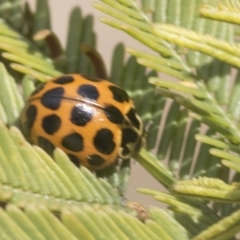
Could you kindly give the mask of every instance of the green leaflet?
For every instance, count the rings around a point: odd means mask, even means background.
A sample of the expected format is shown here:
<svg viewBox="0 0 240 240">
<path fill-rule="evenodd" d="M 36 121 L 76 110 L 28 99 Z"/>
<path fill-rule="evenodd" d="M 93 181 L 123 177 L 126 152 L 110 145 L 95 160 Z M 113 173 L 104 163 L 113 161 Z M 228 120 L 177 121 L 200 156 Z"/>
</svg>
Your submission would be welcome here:
<svg viewBox="0 0 240 240">
<path fill-rule="evenodd" d="M 180 32 L 180 29 L 173 26 L 157 24 L 153 26 L 153 30 L 157 36 L 163 38 L 167 41 L 173 42 L 178 45 L 192 49 L 209 55 L 216 58 L 234 65 L 239 66 L 238 62 L 239 60 L 239 52 L 233 44 L 230 44 L 224 41 L 215 39 L 208 36 L 200 35 L 202 34 L 197 34 L 192 31 L 182 29 L 181 33 L 184 35 L 180 38 L 176 38 Z M 203 39 L 203 41 L 199 41 L 199 39 Z"/>
<path fill-rule="evenodd" d="M 225 240 L 230 239 L 234 234 L 238 233 L 239 229 L 239 211 L 238 211 L 234 213 L 213 225 L 209 227 L 209 228 L 192 239 L 197 240 L 208 239 L 221 240 L 219 239 Z"/>
<path fill-rule="evenodd" d="M 43 54 L 36 50 L 36 47 L 33 47 L 33 44 L 13 30 L 3 22 L 0 25 L 0 38 L 1 40 L 0 49 L 7 52 L 3 54 L 5 58 L 13 62 L 14 62 L 11 66 L 18 71 L 25 73 L 29 73 L 38 79 L 45 82 L 47 78 L 59 75 L 62 73 L 54 68 L 52 60 L 48 59 Z"/>
<path fill-rule="evenodd" d="M 211 178 L 202 177 L 197 179 L 189 180 L 183 180 L 176 183 L 173 186 L 174 191 L 183 194 L 183 193 L 194 196 L 198 195 L 199 196 L 206 199 L 211 199 L 217 201 L 224 201 L 229 202 L 239 201 L 240 194 L 240 190 L 238 185 L 233 185 L 235 184 L 230 185 L 225 183 L 219 179 L 215 179 Z"/>
<path fill-rule="evenodd" d="M 201 7 L 200 9 L 200 13 L 204 16 L 208 18 L 213 19 L 219 20 L 227 22 L 239 24 L 240 23 L 239 14 L 239 8 L 238 4 L 234 4 L 234 1 L 227 1 L 228 4 L 220 3 L 222 4 L 213 5 L 207 4 Z"/>
<path fill-rule="evenodd" d="M 36 9 L 36 13 L 34 15 L 34 21 L 33 32 L 35 33 L 39 31 L 39 30 L 46 29 L 51 29 L 50 16 L 50 12 L 47 0 L 38 0 L 37 3 Z"/>
<path fill-rule="evenodd" d="M 28 197 L 26 196 L 31 195 L 31 199 L 27 200 L 30 202 L 36 202 L 44 200 L 49 207 L 51 206 L 51 201 L 54 201 L 54 198 L 60 198 L 65 201 L 68 199 L 72 201 L 82 201 L 113 204 L 119 205 L 118 199 L 115 190 L 111 189 L 110 185 L 105 181 L 101 179 L 101 184 L 89 171 L 82 169 L 81 171 L 76 169 L 69 160 L 64 153 L 59 150 L 56 151 L 56 160 L 59 166 L 44 152 L 39 148 L 30 146 L 25 140 L 17 128 L 13 126 L 9 131 L 2 123 L 1 131 L 1 135 L 4 139 L 5 145 L 1 144 L 2 160 L 1 166 L 4 167 L 5 175 L 1 175 L 2 184 L 4 184 L 1 195 L 2 200 L 4 197 L 4 193 L 8 188 L 12 194 L 8 196 L 10 201 L 14 201 L 16 203 L 19 201 L 26 201 Z M 64 204 L 56 204 L 57 208 L 64 206 Z M 50 200 L 44 199 L 44 195 L 48 195 Z M 19 191 L 14 191 L 15 186 L 19 188 Z M 7 159 L 11 162 L 11 167 L 8 162 Z M 69 177 L 65 175 L 69 173 Z"/>
<path fill-rule="evenodd" d="M 6 115 L 8 123 L 10 124 L 14 124 L 23 106 L 23 100 L 19 93 L 16 85 L 13 78 L 8 74 L 3 64 L 0 64 L 0 75 L 2 80 L 0 83 L 1 90 L 0 95 L 1 103 Z"/>
</svg>

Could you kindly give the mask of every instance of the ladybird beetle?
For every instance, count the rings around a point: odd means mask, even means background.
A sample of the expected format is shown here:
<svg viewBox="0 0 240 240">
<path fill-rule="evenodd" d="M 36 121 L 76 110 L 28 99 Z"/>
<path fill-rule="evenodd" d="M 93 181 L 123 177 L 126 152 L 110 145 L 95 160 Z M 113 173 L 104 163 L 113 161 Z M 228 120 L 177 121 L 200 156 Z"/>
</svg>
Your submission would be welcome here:
<svg viewBox="0 0 240 240">
<path fill-rule="evenodd" d="M 143 133 L 143 125 L 141 119 L 136 113 L 132 101 L 124 90 L 106 80 L 91 77 L 87 77 L 79 74 L 70 74 L 61 76 L 49 81 L 42 85 L 33 92 L 28 100 L 21 117 L 21 121 L 24 131 L 31 142 L 44 148 L 50 155 L 55 147 L 61 148 L 76 165 L 82 165 L 93 171 L 101 170 L 114 163 L 117 158 L 127 159 L 140 149 Z"/>
</svg>

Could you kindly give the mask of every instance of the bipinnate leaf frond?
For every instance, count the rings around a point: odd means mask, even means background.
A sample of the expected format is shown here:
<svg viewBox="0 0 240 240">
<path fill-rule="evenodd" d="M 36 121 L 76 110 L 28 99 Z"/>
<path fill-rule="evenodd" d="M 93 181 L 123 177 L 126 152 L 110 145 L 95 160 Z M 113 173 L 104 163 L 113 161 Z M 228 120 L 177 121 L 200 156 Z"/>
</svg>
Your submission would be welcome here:
<svg viewBox="0 0 240 240">
<path fill-rule="evenodd" d="M 7 236 L 11 239 L 66 239 L 66 237 L 74 239 L 99 239 L 99 236 L 116 239 L 127 239 L 134 234 L 140 239 L 160 239 L 157 233 L 161 232 L 164 240 L 166 236 L 170 240 L 173 233 L 174 228 L 183 239 L 188 239 L 186 231 L 175 221 L 168 214 L 163 212 L 156 208 L 151 210 L 149 214 L 150 218 L 145 224 L 137 219 L 134 211 L 125 207 L 121 206 L 118 193 L 105 179 L 98 179 L 91 173 L 83 167 L 79 169 L 74 166 L 63 151 L 57 149 L 54 154 L 55 161 L 50 157 L 41 149 L 26 142 L 19 130 L 14 126 L 9 129 L 2 123 L 0 127 L 2 142 L 0 150 L 1 156 L 0 183 L 1 181 L 0 201 L 5 204 L 5 210 L 1 209 L 0 217 L 1 227 L 1 236 Z M 163 228 L 163 223 L 169 226 Z M 52 213 L 57 213 L 57 217 Z"/>
<path fill-rule="evenodd" d="M 235 38 L 238 28 L 228 23 L 238 23 L 239 1 L 223 1 L 219 4 L 212 1 L 192 1 L 187 4 L 183 1 L 141 1 L 140 5 L 133 1 L 118 1 L 104 0 L 93 5 L 110 16 L 101 18 L 102 21 L 109 25 L 125 32 L 153 50 L 156 54 L 145 53 L 128 47 L 127 52 L 137 57 L 137 62 L 160 73 L 156 76 L 150 77 L 149 82 L 156 86 L 156 92 L 163 96 L 165 102 L 159 110 L 164 112 L 165 117 L 160 119 L 160 137 L 156 143 L 154 153 L 151 157 L 145 154 L 145 158 L 139 158 L 140 162 L 156 178 L 176 194 L 180 194 L 179 198 L 173 201 L 172 196 L 161 193 L 153 195 L 157 199 L 167 203 L 175 213 L 176 218 L 198 239 L 229 239 L 238 232 L 238 218 L 234 213 L 238 208 L 238 184 L 228 182 L 239 182 L 239 145 L 240 141 L 239 120 L 239 60 L 238 39 Z M 206 204 L 213 200 L 212 209 L 217 217 L 204 223 L 205 212 L 199 218 L 197 225 L 195 221 L 196 215 L 182 211 L 182 215 L 178 213 L 177 204 L 188 203 L 190 207 L 197 206 L 197 210 L 206 208 L 205 204 L 200 206 L 198 201 L 189 199 L 188 195 L 207 199 Z M 159 166 L 155 165 L 159 160 L 164 161 L 170 170 L 177 174 L 169 175 L 161 173 L 162 161 Z M 189 180 L 176 181 L 177 178 L 187 179 L 191 176 L 196 178 Z M 226 228 L 221 228 L 225 222 L 229 222 Z M 200 231 L 207 229 L 202 237 Z M 209 18 L 201 18 L 201 14 Z M 222 219 L 218 217 L 230 216 Z M 178 187 L 182 186 L 181 192 Z M 206 212 L 211 210 L 207 207 Z M 207 226 L 217 223 L 211 227 Z M 149 159 L 154 159 L 153 163 Z"/>
<path fill-rule="evenodd" d="M 56 210 L 68 205 L 78 205 L 80 201 L 92 203 L 107 204 L 113 204 L 117 206 L 120 204 L 117 192 L 103 179 L 99 180 L 83 167 L 80 169 L 76 168 L 69 160 L 67 156 L 59 149 L 55 151 L 54 155 L 55 161 L 41 149 L 26 142 L 20 131 L 16 127 L 12 127 L 8 130 L 1 122 L 1 162 L 2 160 L 1 168 L 2 176 L 1 180 L 2 186 L 2 200 L 9 202 L 13 201 L 16 204 L 23 206 L 31 202 L 35 203 L 41 201 L 51 208 L 51 204 Z M 5 196 L 8 191 L 7 198 Z M 54 198 L 56 202 L 53 204 Z"/>
<path fill-rule="evenodd" d="M 47 58 L 29 43 L 24 37 L 20 35 L 12 29 L 10 28 L 2 21 L 0 24 L 0 34 L 1 44 L 0 48 L 3 52 L 2 54 L 3 58 L 11 62 L 10 65 L 13 69 L 22 73 L 30 75 L 41 81 L 45 81 L 51 77 L 60 75 L 62 73 L 54 68 L 53 61 Z"/>
<path fill-rule="evenodd" d="M 207 147 L 203 145 L 199 154 L 195 151 L 197 143 L 193 136 L 201 130 L 204 123 L 210 128 L 206 135 L 215 136 L 218 132 L 228 141 L 236 145 L 240 142 L 240 133 L 236 123 L 238 115 L 237 105 L 238 93 L 238 74 L 236 77 L 235 86 L 231 87 L 230 78 L 231 68 L 229 64 L 238 64 L 237 53 L 239 52 L 233 38 L 232 26 L 228 24 L 196 17 L 200 6 L 195 1 L 186 6 L 180 1 L 171 1 L 165 5 L 160 1 L 155 2 L 155 8 L 141 6 L 131 1 L 124 2 L 120 1 L 101 1 L 105 4 L 98 3 L 94 6 L 114 18 L 101 18 L 105 23 L 125 31 L 141 42 L 145 35 L 144 43 L 160 55 L 152 55 L 128 48 L 127 51 L 137 57 L 139 63 L 150 68 L 173 77 L 169 80 L 165 75 L 149 78 L 149 82 L 158 87 L 156 92 L 175 101 L 164 109 L 168 111 L 166 120 L 161 120 L 163 129 L 157 149 L 158 157 L 162 159 L 168 158 L 168 163 L 171 169 L 178 169 L 182 177 L 189 175 L 193 156 L 197 159 L 193 172 L 193 176 L 204 175 L 207 169 L 211 170 L 208 174 L 214 176 L 221 175 L 222 167 L 218 164 L 219 158 L 208 154 Z M 181 47 L 189 48 L 194 51 L 186 51 Z M 205 151 L 206 157 L 200 154 Z M 195 71 L 190 70 L 194 65 Z M 158 6 L 163 7 L 162 11 Z M 219 69 L 220 74 L 216 75 Z M 198 120 L 202 124 L 197 124 Z M 185 17 L 188 16 L 189 22 Z"/>
<path fill-rule="evenodd" d="M 215 2 L 210 3 L 206 3 L 201 6 L 200 11 L 200 12 L 204 17 L 221 21 L 238 24 L 240 23 L 239 14 L 240 12 L 239 1 L 224 0 L 226 1 L 219 2 L 213 3 Z"/>
<path fill-rule="evenodd" d="M 41 240 L 48 239 L 87 239 L 91 240 L 104 238 L 109 239 L 131 239 L 132 236 L 136 236 L 139 239 L 153 240 L 178 239 L 188 239 L 186 231 L 168 214 L 156 208 L 151 210 L 150 214 L 153 220 L 149 220 L 144 224 L 132 216 L 121 210 L 115 210 L 105 206 L 90 206 L 86 205 L 81 209 L 76 207 L 64 208 L 59 214 L 57 219 L 46 207 L 37 205 L 30 205 L 23 210 L 12 204 L 8 204 L 6 207 L 6 211 L 0 210 L 1 236 L 10 239 L 37 239 Z"/>
<path fill-rule="evenodd" d="M 62 47 L 57 37 L 51 30 L 50 13 L 47 1 L 38 0 L 36 12 L 32 12 L 27 4 L 21 9 L 21 0 L 6 1 L 0 1 L 0 47 L 2 59 L 0 66 L 0 121 L 0 199 L 2 206 L 0 213 L 0 229 L 1 237 L 9 239 L 130 239 L 134 236 L 138 239 L 230 239 L 239 231 L 239 145 L 240 141 L 239 118 L 239 58 L 238 41 L 235 37 L 238 28 L 228 23 L 238 23 L 239 4 L 232 1 L 224 1 L 217 5 L 211 1 L 182 1 L 143 0 L 139 4 L 133 0 L 104 0 L 93 5 L 110 16 L 101 18 L 102 21 L 125 32 L 150 48 L 153 52 L 147 53 L 118 44 L 113 52 L 110 74 L 106 70 L 103 60 L 95 48 L 97 40 L 93 27 L 94 21 L 92 15 L 84 16 L 79 8 L 73 9 L 70 18 L 67 45 Z M 130 209 L 122 197 L 126 189 L 130 174 L 130 161 L 120 161 L 119 165 L 94 174 L 83 167 L 77 169 L 62 150 L 56 149 L 52 158 L 38 147 L 30 144 L 25 140 L 19 128 L 19 118 L 25 102 L 39 81 L 44 82 L 60 74 L 72 72 L 107 78 L 114 82 L 126 90 L 134 101 L 137 110 L 147 127 L 152 120 L 152 125 L 148 130 L 145 146 L 135 158 L 166 188 L 166 192 L 138 188 L 139 192 L 150 195 L 158 201 L 166 203 L 169 207 L 169 211 L 163 211 L 157 208 L 151 208 L 144 218 L 139 217 L 140 210 Z M 133 56 L 127 58 L 124 50 Z"/>
</svg>

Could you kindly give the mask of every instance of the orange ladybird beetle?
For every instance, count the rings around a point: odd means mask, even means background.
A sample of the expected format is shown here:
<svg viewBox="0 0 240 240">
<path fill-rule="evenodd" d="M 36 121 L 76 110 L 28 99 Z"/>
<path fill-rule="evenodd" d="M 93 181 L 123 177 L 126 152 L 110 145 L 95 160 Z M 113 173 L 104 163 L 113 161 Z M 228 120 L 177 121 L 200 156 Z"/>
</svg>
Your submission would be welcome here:
<svg viewBox="0 0 240 240">
<path fill-rule="evenodd" d="M 22 113 L 21 120 L 23 128 L 31 142 L 40 146 L 51 155 L 54 148 L 58 147 L 65 151 L 71 160 L 77 165 L 82 165 L 91 170 L 97 171 L 105 168 L 115 162 L 117 158 L 127 159 L 134 153 L 138 151 L 141 145 L 143 133 L 143 125 L 141 119 L 136 113 L 132 101 L 124 90 L 106 80 L 88 77 L 78 74 L 71 74 L 58 77 L 43 84 L 32 93 Z"/>
</svg>

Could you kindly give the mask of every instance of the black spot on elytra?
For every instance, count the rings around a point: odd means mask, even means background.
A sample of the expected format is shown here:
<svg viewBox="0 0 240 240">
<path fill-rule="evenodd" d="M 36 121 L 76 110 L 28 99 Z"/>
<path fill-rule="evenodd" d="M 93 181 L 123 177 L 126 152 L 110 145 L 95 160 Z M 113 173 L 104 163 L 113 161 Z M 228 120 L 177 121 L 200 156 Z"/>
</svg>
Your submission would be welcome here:
<svg viewBox="0 0 240 240">
<path fill-rule="evenodd" d="M 99 95 L 99 93 L 96 87 L 89 84 L 84 84 L 82 85 L 81 85 L 78 89 L 77 93 L 81 96 L 85 98 L 92 99 L 90 100 L 94 100 L 96 101 L 98 99 Z"/>
<path fill-rule="evenodd" d="M 92 107 L 91 106 L 87 106 L 84 104 L 77 104 L 79 105 L 75 105 L 72 109 L 70 119 L 72 123 L 78 126 L 84 126 L 92 119 L 93 115 Z"/>
<path fill-rule="evenodd" d="M 37 107 L 35 105 L 31 105 L 27 107 L 26 114 L 26 119 L 27 119 L 26 123 L 26 127 L 29 129 L 31 129 L 33 125 L 37 115 Z"/>
<path fill-rule="evenodd" d="M 44 137 L 40 136 L 37 138 L 38 144 L 38 145 L 42 148 L 50 155 L 52 155 L 53 151 L 55 148 L 55 147 L 52 142 L 51 142 L 47 139 Z"/>
<path fill-rule="evenodd" d="M 88 161 L 89 165 L 96 166 L 98 166 L 102 164 L 102 162 L 103 164 L 105 160 L 100 156 L 96 154 L 88 156 Z"/>
<path fill-rule="evenodd" d="M 60 105 L 64 91 L 63 87 L 59 87 L 52 89 L 44 93 L 41 99 L 41 103 L 47 108 L 53 110 L 57 110 L 60 106 Z"/>
<path fill-rule="evenodd" d="M 81 76 L 88 80 L 94 82 L 98 82 L 102 81 L 102 79 L 95 77 L 83 75 Z"/>
<path fill-rule="evenodd" d="M 83 144 L 83 137 L 78 133 L 72 133 L 66 136 L 62 139 L 62 146 L 67 149 L 72 151 L 77 152 L 83 150 L 84 145 Z"/>
<path fill-rule="evenodd" d="M 116 144 L 114 143 L 113 138 L 113 134 L 110 130 L 106 128 L 101 128 L 96 134 L 93 142 L 96 149 L 100 152 L 104 154 L 110 154 L 114 149 Z"/>
<path fill-rule="evenodd" d="M 127 93 L 122 89 L 114 85 L 110 85 L 109 88 L 113 95 L 113 97 L 116 101 L 121 103 L 125 101 L 126 102 L 130 101 L 129 100 L 129 97 Z"/>
<path fill-rule="evenodd" d="M 132 125 L 138 129 L 140 128 L 140 123 L 136 116 L 136 114 L 133 108 L 132 107 L 128 113 L 127 112 L 127 117 L 128 117 Z"/>
<path fill-rule="evenodd" d="M 74 78 L 72 76 L 68 75 L 64 76 L 62 76 L 52 81 L 54 82 L 54 83 L 63 85 L 69 83 L 73 82 L 74 80 Z"/>
<path fill-rule="evenodd" d="M 123 116 L 119 109 L 113 106 L 108 106 L 104 108 L 105 115 L 106 115 L 110 122 L 111 121 L 113 123 L 117 124 L 121 124 L 123 121 Z"/>
<path fill-rule="evenodd" d="M 68 154 L 68 156 L 73 164 L 78 167 L 80 166 L 80 162 L 78 158 L 74 155 L 72 154 Z"/>
<path fill-rule="evenodd" d="M 58 115 L 54 114 L 50 114 L 52 115 L 49 115 L 43 118 L 42 123 L 42 127 L 45 132 L 50 135 L 52 135 L 60 128 L 61 124 L 61 119 Z"/>
</svg>

